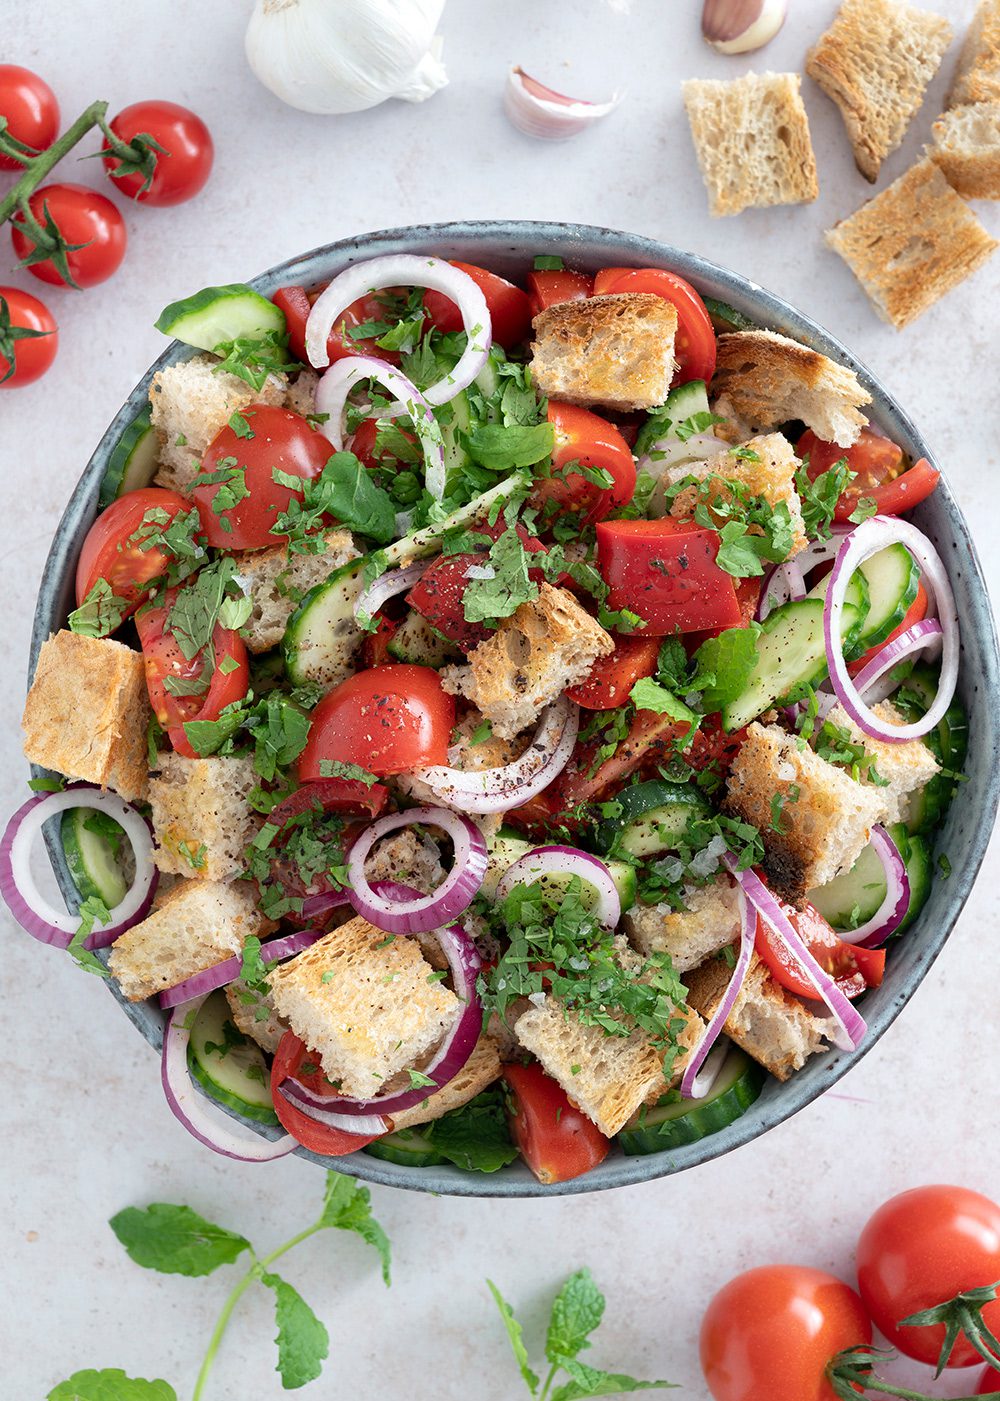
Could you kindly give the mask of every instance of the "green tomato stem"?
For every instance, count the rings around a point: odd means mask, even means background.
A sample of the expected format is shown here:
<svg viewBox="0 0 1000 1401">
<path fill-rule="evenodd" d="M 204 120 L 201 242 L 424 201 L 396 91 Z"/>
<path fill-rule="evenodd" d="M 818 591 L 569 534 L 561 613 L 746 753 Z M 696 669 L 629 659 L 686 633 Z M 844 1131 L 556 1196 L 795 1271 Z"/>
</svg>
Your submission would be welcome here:
<svg viewBox="0 0 1000 1401">
<path fill-rule="evenodd" d="M 107 101 L 98 101 L 91 104 L 64 133 L 48 148 L 31 159 L 24 172 L 0 203 L 0 224 L 5 223 L 17 210 L 26 215 L 28 199 L 58 162 L 96 125 L 101 124 L 107 110 Z"/>
</svg>

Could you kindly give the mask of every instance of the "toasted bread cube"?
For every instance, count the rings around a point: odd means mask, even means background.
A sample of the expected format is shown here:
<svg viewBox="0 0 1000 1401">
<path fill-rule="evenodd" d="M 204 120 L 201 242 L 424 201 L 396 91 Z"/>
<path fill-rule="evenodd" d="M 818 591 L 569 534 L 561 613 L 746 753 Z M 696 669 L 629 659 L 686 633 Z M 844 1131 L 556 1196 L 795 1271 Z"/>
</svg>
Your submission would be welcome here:
<svg viewBox="0 0 1000 1401">
<path fill-rule="evenodd" d="M 988 260 L 998 246 L 931 158 L 924 159 L 854 214 L 825 233 L 826 243 L 842 257 L 859 281 L 881 317 L 899 329 L 908 325 Z"/>
<path fill-rule="evenodd" d="M 743 985 L 724 1027 L 725 1034 L 780 1081 L 786 1081 L 794 1071 L 801 1069 L 808 1057 L 825 1049 L 824 1037 L 828 1023 L 813 1014 L 804 1003 L 785 990 L 771 975 L 767 967 L 754 953 Z M 723 998 L 733 974 L 730 961 L 714 956 L 687 977 L 689 1004 L 709 1021 Z"/>
<path fill-rule="evenodd" d="M 245 940 L 252 935 L 261 938 L 276 927 L 257 911 L 254 888 L 243 882 L 227 883 L 181 880 L 146 919 L 126 931 L 113 944 L 108 967 L 129 1000 L 138 1001 L 158 993 L 241 953 Z"/>
<path fill-rule="evenodd" d="M 233 553 L 237 572 L 252 600 L 252 612 L 242 631 L 247 647 L 253 653 L 264 653 L 281 642 L 289 619 L 301 600 L 312 587 L 325 581 L 338 569 L 359 555 L 349 531 L 339 528 L 327 532 L 325 550 L 321 553 L 289 553 L 284 543 L 260 550 Z"/>
<path fill-rule="evenodd" d="M 175 753 L 165 752 L 159 758 L 159 774 L 150 778 L 149 791 L 155 840 L 157 845 L 154 858 L 160 871 L 212 881 L 227 881 L 244 870 L 243 851 L 264 820 L 248 806 L 249 795 L 259 781 L 251 757 L 214 757 L 190 759 Z"/>
<path fill-rule="evenodd" d="M 772 430 L 789 420 L 800 419 L 822 439 L 846 447 L 856 442 L 867 420 L 860 409 L 871 402 L 871 396 L 864 390 L 853 371 L 792 339 L 770 331 L 756 330 L 722 334 L 717 340 L 718 356 L 713 388 L 717 397 L 716 412 L 732 415 L 756 431 Z"/>
<path fill-rule="evenodd" d="M 158 432 L 160 443 L 160 468 L 155 480 L 158 485 L 180 491 L 188 487 L 200 470 L 202 455 L 215 437 L 228 423 L 233 413 L 243 412 L 254 403 L 281 405 L 286 391 L 285 375 L 270 375 L 260 391 L 228 372 L 216 373 L 214 369 L 220 362 L 214 355 L 200 354 L 187 361 L 165 367 L 154 375 L 150 388 L 151 422 Z"/>
<path fill-rule="evenodd" d="M 669 953 L 674 971 L 680 974 L 698 966 L 708 957 L 731 944 L 740 933 L 740 915 L 735 885 L 727 877 L 721 877 L 702 887 L 692 886 L 683 892 L 687 909 L 677 911 L 667 903 L 634 906 L 624 915 L 624 924 L 633 947 L 646 956 L 659 953 Z"/>
<path fill-rule="evenodd" d="M 147 734 L 152 712 L 148 698 L 142 654 L 110 638 L 98 639 L 63 630 L 51 636 L 42 646 L 23 712 L 24 754 L 28 760 L 70 778 L 95 783 L 133 801 L 145 797 L 148 777 Z"/>
<path fill-rule="evenodd" d="M 860 172 L 871 182 L 876 181 L 882 161 L 901 144 L 909 123 L 923 102 L 926 89 L 941 63 L 952 36 L 952 26 L 938 15 L 895 0 L 845 0 L 835 20 L 809 52 L 805 69 L 840 109 Z"/>
<path fill-rule="evenodd" d="M 948 101 L 949 107 L 1000 100 L 1000 0 L 981 0 L 966 35 Z"/>
<path fill-rule="evenodd" d="M 611 636 L 583 609 L 569 591 L 543 583 L 536 599 L 522 604 L 512 616 L 501 620 L 493 636 L 473 649 L 466 666 L 445 668 L 441 677 L 446 690 L 466 696 L 492 724 L 494 734 L 502 739 L 511 739 L 536 720 L 543 709 L 569 687 L 586 677 L 597 659 L 615 650 Z"/>
<path fill-rule="evenodd" d="M 305 417 L 316 413 L 315 393 L 319 380 L 318 374 L 311 370 L 303 369 L 288 386 L 284 401 L 285 407 Z"/>
<path fill-rule="evenodd" d="M 690 79 L 681 85 L 698 161 L 709 198 L 709 207 L 712 217 L 735 215 L 748 208 L 810 202 L 818 196 L 817 174 L 807 115 L 801 98 L 799 74 L 751 73 L 731 81 Z"/>
<path fill-rule="evenodd" d="M 985 102 L 949 110 L 936 120 L 932 129 L 934 144 L 928 148 L 928 155 L 939 167 L 954 190 L 965 199 L 1000 199 L 1000 98 L 992 102 Z"/>
<path fill-rule="evenodd" d="M 325 1074 L 350 1096 L 371 1097 L 394 1075 L 415 1064 L 417 1059 L 437 1045 L 455 1021 L 461 1005 L 453 992 L 438 981 L 415 939 L 402 936 L 392 937 L 358 916 L 325 936 L 321 940 L 270 973 L 271 996 L 278 1015 L 287 1020 L 297 1035 L 320 1057 Z"/>
<path fill-rule="evenodd" d="M 411 1128 L 433 1121 L 469 1102 L 500 1077 L 502 1067 L 497 1042 L 485 1033 L 480 1038 L 467 1062 L 446 1085 L 423 1101 L 392 1116 L 394 1131 Z"/>
<path fill-rule="evenodd" d="M 775 726 L 766 726 L 753 722 L 731 768 L 723 810 L 760 829 L 765 851 L 763 868 L 769 888 L 780 899 L 801 908 L 808 892 L 851 868 L 869 840 L 873 824 L 886 822 L 891 808 L 886 790 L 856 781 L 848 772 L 819 757 L 807 746 L 800 748 L 796 737 Z"/>
<path fill-rule="evenodd" d="M 275 1012 L 269 996 L 256 988 L 248 989 L 240 981 L 229 984 L 224 990 L 231 1012 L 233 1023 L 239 1031 L 253 1040 L 270 1054 L 275 1054 L 284 1035 L 290 1028 Z"/>
<path fill-rule="evenodd" d="M 926 786 L 939 770 L 939 764 L 926 744 L 919 738 L 902 742 L 887 742 L 875 740 L 852 721 L 841 706 L 837 705 L 829 713 L 826 721 L 847 731 L 852 743 L 861 744 L 873 760 L 873 770 L 887 785 L 877 789 L 886 810 L 885 822 L 891 824 L 905 819 L 911 795 Z M 875 716 L 887 726 L 905 724 L 904 716 L 887 700 L 871 707 Z M 862 782 L 872 784 L 871 771 L 862 774 Z"/>
<path fill-rule="evenodd" d="M 628 293 L 602 296 L 559 303 L 542 311 L 533 321 L 535 339 L 532 345 L 531 375 L 539 392 L 559 401 L 582 405 L 598 405 L 626 411 L 655 407 L 666 399 L 676 366 L 673 351 L 678 317 L 672 305 L 656 295 Z"/>
</svg>

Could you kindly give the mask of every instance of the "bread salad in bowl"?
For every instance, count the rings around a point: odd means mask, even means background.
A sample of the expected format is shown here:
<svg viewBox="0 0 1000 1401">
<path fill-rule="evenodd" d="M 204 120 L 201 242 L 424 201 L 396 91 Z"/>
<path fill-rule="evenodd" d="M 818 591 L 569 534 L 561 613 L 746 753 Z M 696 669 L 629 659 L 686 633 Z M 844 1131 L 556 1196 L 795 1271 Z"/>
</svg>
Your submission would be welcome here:
<svg viewBox="0 0 1000 1401">
<path fill-rule="evenodd" d="M 952 581 L 935 544 L 906 514 L 937 490 L 940 474 L 867 420 L 871 395 L 850 367 L 715 300 L 666 267 L 578 266 L 571 245 L 544 240 L 516 286 L 501 268 L 399 250 L 343 264 L 326 286 L 211 287 L 165 309 L 157 326 L 181 343 L 148 380 L 148 406 L 118 426 L 75 560 L 75 606 L 44 633 L 24 714 L 25 752 L 39 776 L 0 847 L 3 895 L 33 937 L 68 951 L 163 1027 L 162 1084 L 176 1118 L 209 1149 L 259 1162 L 302 1148 L 326 1158 L 358 1152 L 411 1170 L 492 1173 L 522 1158 L 541 1185 L 576 1181 L 613 1155 L 670 1155 L 735 1124 L 770 1080 L 786 1082 L 810 1062 L 865 1048 L 867 995 L 884 982 L 936 880 L 931 843 L 962 778 L 967 718 L 956 696 L 960 638 Z M 73 879 L 74 913 L 53 907 L 31 879 L 31 844 L 51 817 L 50 847 Z"/>
</svg>

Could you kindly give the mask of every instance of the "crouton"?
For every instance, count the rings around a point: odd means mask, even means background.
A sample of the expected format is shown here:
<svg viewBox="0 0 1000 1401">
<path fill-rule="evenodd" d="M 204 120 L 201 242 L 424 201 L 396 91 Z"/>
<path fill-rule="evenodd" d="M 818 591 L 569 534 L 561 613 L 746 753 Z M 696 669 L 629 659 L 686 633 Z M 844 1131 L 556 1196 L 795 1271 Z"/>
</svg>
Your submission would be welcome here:
<svg viewBox="0 0 1000 1401">
<path fill-rule="evenodd" d="M 537 599 L 522 604 L 512 616 L 501 620 L 494 634 L 470 652 L 467 666 L 446 668 L 441 674 L 445 689 L 468 697 L 491 722 L 494 734 L 502 739 L 511 739 L 537 719 L 544 707 L 589 673 L 597 659 L 614 651 L 613 638 L 583 609 L 570 592 L 542 583 Z"/>
<path fill-rule="evenodd" d="M 147 692 L 142 654 L 110 638 L 98 639 L 63 630 L 51 636 L 42 646 L 23 712 L 24 754 L 28 760 L 70 778 L 95 783 L 133 801 L 145 797 L 148 779 L 147 734 L 152 714 Z"/>
<path fill-rule="evenodd" d="M 742 446 L 738 454 L 725 450 L 702 462 L 684 463 L 668 468 L 661 479 L 666 486 L 671 486 L 689 476 L 702 480 L 712 475 L 742 484 L 750 494 L 761 497 L 773 507 L 784 501 L 788 509 L 794 536 L 791 554 L 797 553 L 807 545 L 800 500 L 795 485 L 795 477 L 801 463 L 787 438 L 778 432 L 753 438 Z M 677 494 L 671 508 L 671 516 L 687 519 L 693 512 L 697 497 L 696 488 Z M 718 496 L 728 500 L 732 495 L 720 486 Z"/>
<path fill-rule="evenodd" d="M 998 246 L 931 158 L 922 160 L 881 193 L 825 234 L 826 242 L 845 262 L 860 282 L 881 317 L 899 329 L 908 325 L 948 292 L 980 267 Z"/>
<path fill-rule="evenodd" d="M 238 1030 L 256 1042 L 266 1053 L 275 1054 L 283 1036 L 290 1028 L 275 1012 L 269 996 L 264 994 L 258 989 L 248 989 L 239 980 L 224 988 L 234 1024 Z"/>
<path fill-rule="evenodd" d="M 326 532 L 326 550 L 317 554 L 296 552 L 289 555 L 285 543 L 261 550 L 237 552 L 233 556 L 238 574 L 251 598 L 253 607 L 243 631 L 248 650 L 255 654 L 267 651 L 281 642 L 289 619 L 300 601 L 311 588 L 329 578 L 332 573 L 359 555 L 350 532 L 342 527 Z"/>
<path fill-rule="evenodd" d="M 837 705 L 829 713 L 826 721 L 847 731 L 853 744 L 861 744 L 873 760 L 872 768 L 886 786 L 877 789 L 885 810 L 884 822 L 891 824 L 906 818 L 911 795 L 926 786 L 941 767 L 926 744 L 920 738 L 902 742 L 882 742 L 871 737 L 852 721 L 841 706 Z M 878 719 L 887 725 L 899 725 L 905 723 L 904 717 L 889 701 L 873 705 L 872 710 Z M 862 775 L 862 782 L 873 783 L 870 770 Z"/>
<path fill-rule="evenodd" d="M 418 835 L 412 828 L 405 828 L 385 837 L 374 845 L 365 862 L 365 874 L 368 881 L 393 881 L 409 885 L 423 893 L 430 893 L 443 881 L 445 873 L 440 860 L 440 850 L 430 837 Z"/>
<path fill-rule="evenodd" d="M 964 41 L 948 102 L 949 107 L 1000 100 L 1000 0 L 981 0 Z"/>
<path fill-rule="evenodd" d="M 460 1004 L 454 993 L 434 977 L 415 939 L 389 935 L 357 916 L 269 974 L 274 1009 L 320 1058 L 325 1074 L 351 1096 L 372 1097 L 394 1074 L 414 1065 L 419 1056 L 436 1046 L 457 1017 Z"/>
<path fill-rule="evenodd" d="M 410 1108 L 392 1115 L 393 1131 L 410 1128 L 436 1120 L 445 1114 L 468 1103 L 498 1078 L 503 1071 L 496 1041 L 484 1034 L 477 1043 L 468 1061 L 444 1087 Z"/>
<path fill-rule="evenodd" d="M 682 1076 L 686 1055 L 679 1056 L 673 1066 L 669 1082 L 664 1075 L 664 1049 L 653 1044 L 647 1032 L 636 1028 L 626 1037 L 609 1035 L 601 1027 L 585 1025 L 553 997 L 547 997 L 540 1003 L 519 1016 L 513 1028 L 519 1044 L 537 1058 L 546 1072 L 560 1084 L 574 1104 L 609 1137 L 617 1133 L 642 1104 L 654 1102 Z M 676 1008 L 677 1020 L 685 1023 L 676 1038 L 687 1054 L 696 1045 L 704 1028 L 700 1017 L 685 1008 Z"/>
<path fill-rule="evenodd" d="M 802 420 L 821 439 L 847 447 L 856 442 L 867 420 L 860 409 L 871 402 L 871 395 L 862 387 L 853 371 L 803 344 L 771 331 L 756 330 L 721 334 L 717 341 L 717 366 L 712 385 L 720 401 L 719 413 L 731 412 L 758 432 L 775 429 L 788 420 Z"/>
<path fill-rule="evenodd" d="M 965 199 L 1000 199 L 1000 97 L 996 100 L 949 110 L 937 119 L 932 127 L 933 143 L 928 149 L 928 155 L 939 167 L 954 190 Z"/>
<path fill-rule="evenodd" d="M 187 488 L 200 470 L 202 455 L 213 439 L 228 423 L 233 412 L 242 412 L 255 403 L 281 405 L 286 391 L 286 377 L 280 374 L 272 374 L 258 392 L 243 380 L 226 372 L 216 373 L 214 369 L 220 362 L 214 355 L 201 354 L 187 361 L 166 367 L 155 374 L 150 387 L 151 421 L 158 432 L 160 443 L 160 467 L 155 480 L 158 485 L 176 490 Z"/>
<path fill-rule="evenodd" d="M 869 841 L 872 825 L 886 821 L 889 810 L 884 790 L 854 780 L 847 771 L 822 759 L 807 746 L 800 749 L 796 737 L 775 726 L 766 726 L 753 722 L 731 768 L 723 810 L 760 829 L 765 852 L 763 868 L 769 887 L 779 899 L 801 908 L 808 891 L 826 883 L 850 868 Z"/>
<path fill-rule="evenodd" d="M 149 794 L 156 847 L 154 858 L 160 871 L 212 881 L 227 881 L 244 869 L 242 852 L 264 820 L 248 806 L 248 797 L 259 781 L 252 757 L 214 757 L 192 759 L 166 751 L 159 757 L 159 774 L 149 780 Z"/>
<path fill-rule="evenodd" d="M 926 89 L 941 62 L 952 37 L 952 26 L 938 15 L 895 0 L 844 0 L 836 19 L 808 53 L 806 71 L 840 109 L 860 172 L 874 184 L 883 160 L 900 145 L 909 123 L 923 102 Z"/>
<path fill-rule="evenodd" d="M 129 1000 L 136 1002 L 173 986 L 229 958 L 239 955 L 248 936 L 262 937 L 276 926 L 257 911 L 254 888 L 245 882 L 180 881 L 154 913 L 122 934 L 113 944 L 108 967 Z"/>
<path fill-rule="evenodd" d="M 710 214 L 714 217 L 734 215 L 748 208 L 810 202 L 818 196 L 817 174 L 807 115 L 801 98 L 799 74 L 768 74 L 749 74 L 730 81 L 690 79 L 682 84 L 683 96 L 700 169 L 708 193 Z"/>
<path fill-rule="evenodd" d="M 316 413 L 315 393 L 319 380 L 318 374 L 306 368 L 300 372 L 288 386 L 284 401 L 285 407 L 305 417 Z"/>
<path fill-rule="evenodd" d="M 825 1049 L 826 1022 L 812 1013 L 804 1003 L 785 990 L 771 975 L 765 964 L 753 953 L 747 976 L 724 1027 L 727 1036 L 780 1081 L 786 1081 L 794 1071 L 801 1069 L 808 1057 Z M 709 1020 L 721 1002 L 732 976 L 732 967 L 726 959 L 714 957 L 686 977 L 689 1004 Z"/>
<path fill-rule="evenodd" d="M 633 946 L 645 956 L 668 952 L 675 972 L 682 974 L 699 965 L 712 954 L 729 945 L 740 933 L 740 915 L 735 885 L 727 877 L 721 877 L 702 887 L 690 886 L 684 890 L 685 910 L 677 911 L 667 903 L 655 905 L 636 904 L 624 915 L 624 925 Z"/>
<path fill-rule="evenodd" d="M 531 373 L 538 392 L 565 403 L 600 406 L 626 411 L 652 408 L 667 398 L 676 366 L 673 352 L 678 313 L 668 301 L 651 294 L 625 293 L 557 303 L 534 318 Z"/>
</svg>

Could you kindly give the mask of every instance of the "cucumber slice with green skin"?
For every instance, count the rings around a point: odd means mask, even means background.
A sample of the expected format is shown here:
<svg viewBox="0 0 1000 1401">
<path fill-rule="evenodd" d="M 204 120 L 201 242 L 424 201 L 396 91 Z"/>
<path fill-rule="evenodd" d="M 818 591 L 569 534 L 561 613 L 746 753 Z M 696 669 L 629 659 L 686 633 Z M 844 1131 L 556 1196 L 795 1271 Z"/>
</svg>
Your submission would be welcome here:
<svg viewBox="0 0 1000 1401">
<path fill-rule="evenodd" d="M 924 737 L 924 741 L 943 769 L 956 773 L 961 773 L 967 753 L 968 735 L 968 717 L 962 705 L 956 698 L 936 727 Z M 911 795 L 908 804 L 907 827 L 911 834 L 927 833 L 940 823 L 958 788 L 960 782 L 944 773 L 938 773 L 923 788 Z M 908 721 L 916 720 L 929 708 L 937 692 L 938 683 L 936 669 L 925 665 L 917 665 L 905 680 L 900 694 L 895 702 Z"/>
<path fill-rule="evenodd" d="M 231 1019 L 231 1012 L 223 991 L 217 991 L 207 998 L 198 1013 L 191 1031 L 188 1049 L 188 1064 L 192 1077 L 212 1098 L 258 1122 L 272 1124 L 280 1122 L 273 1107 L 267 1066 L 261 1048 L 237 1030 Z"/>
<path fill-rule="evenodd" d="M 631 1123 L 616 1136 L 625 1155 L 638 1155 L 678 1148 L 715 1133 L 737 1120 L 758 1099 L 766 1077 L 765 1071 L 737 1048 L 731 1047 L 708 1096 L 698 1101 L 681 1100 L 640 1110 Z"/>
<path fill-rule="evenodd" d="M 622 851 L 632 857 L 641 858 L 674 848 L 684 838 L 690 817 L 709 812 L 708 804 L 702 794 L 693 786 L 658 780 L 651 780 L 626 788 L 615 797 L 621 808 L 620 815 L 600 823 L 595 836 L 595 844 L 604 852 Z"/>
<path fill-rule="evenodd" d="M 416 612 L 411 610 L 394 633 L 387 647 L 389 655 L 400 662 L 427 666 L 436 669 L 461 657 L 461 653 L 446 639 L 437 634 L 428 622 Z"/>
<path fill-rule="evenodd" d="M 858 653 L 859 643 L 870 613 L 871 604 L 867 577 L 862 570 L 857 570 L 851 579 L 845 592 L 845 602 L 851 605 L 856 611 L 856 617 L 850 621 L 844 616 L 841 638 L 845 655 L 852 657 Z M 825 602 L 831 575 L 827 574 L 806 596 L 820 599 Z"/>
<path fill-rule="evenodd" d="M 919 583 L 919 570 L 913 558 L 903 544 L 897 543 L 887 547 L 861 565 L 860 570 L 867 582 L 870 606 L 857 640 L 858 647 L 865 650 L 884 642 L 903 621 L 917 594 Z"/>
<path fill-rule="evenodd" d="M 500 831 L 489 844 L 487 866 L 480 892 L 486 899 L 495 900 L 498 883 L 508 868 L 539 845 Z M 634 867 L 626 862 L 602 857 L 616 887 L 623 912 L 635 904 L 637 896 L 637 877 Z M 536 883 L 551 890 L 563 889 L 570 878 L 551 875 Z M 597 902 L 593 888 L 584 883 L 580 898 L 587 907 Z"/>
<path fill-rule="evenodd" d="M 159 438 L 150 421 L 150 412 L 147 408 L 127 427 L 112 452 L 100 487 L 99 507 L 104 508 L 124 494 L 151 485 L 159 466 Z"/>
<path fill-rule="evenodd" d="M 417 1167 L 437 1166 L 447 1163 L 448 1159 L 435 1150 L 431 1141 L 417 1129 L 404 1129 L 377 1139 L 365 1147 L 363 1151 L 376 1158 L 404 1166 Z"/>
<path fill-rule="evenodd" d="M 272 331 L 283 335 L 287 329 L 285 315 L 274 303 L 244 284 L 232 284 L 223 286 L 210 287 L 166 307 L 155 323 L 156 329 L 197 349 L 212 351 L 222 344 L 241 338 L 259 339 Z"/>
<path fill-rule="evenodd" d="M 901 934 L 912 924 L 929 897 L 933 877 L 931 845 L 926 837 L 920 834 L 908 835 L 904 824 L 895 824 L 887 830 L 903 856 L 910 887 L 910 902 L 904 918 L 895 931 L 895 935 Z"/>
<path fill-rule="evenodd" d="M 707 390 L 703 380 L 691 380 L 670 391 L 663 406 L 663 412 L 671 418 L 673 425 L 683 423 L 695 415 L 710 412 Z M 673 430 L 670 436 L 677 436 Z"/>
<path fill-rule="evenodd" d="M 129 849 L 123 829 L 116 823 L 91 809 L 82 807 L 65 810 L 60 825 L 60 834 L 63 850 L 71 876 L 82 900 L 98 897 L 110 910 L 121 903 L 130 888 L 112 841 L 101 829 L 107 822 L 120 836 L 118 852 Z"/>
<path fill-rule="evenodd" d="M 864 849 L 852 868 L 822 887 L 810 891 L 807 898 L 835 930 L 846 931 L 858 928 L 875 914 L 885 898 L 887 887 L 884 869 L 875 848 L 870 845 Z"/>
<path fill-rule="evenodd" d="M 757 329 L 757 325 L 740 312 L 726 303 L 711 297 L 703 297 L 702 299 L 716 332 L 744 331 Z"/>
</svg>

